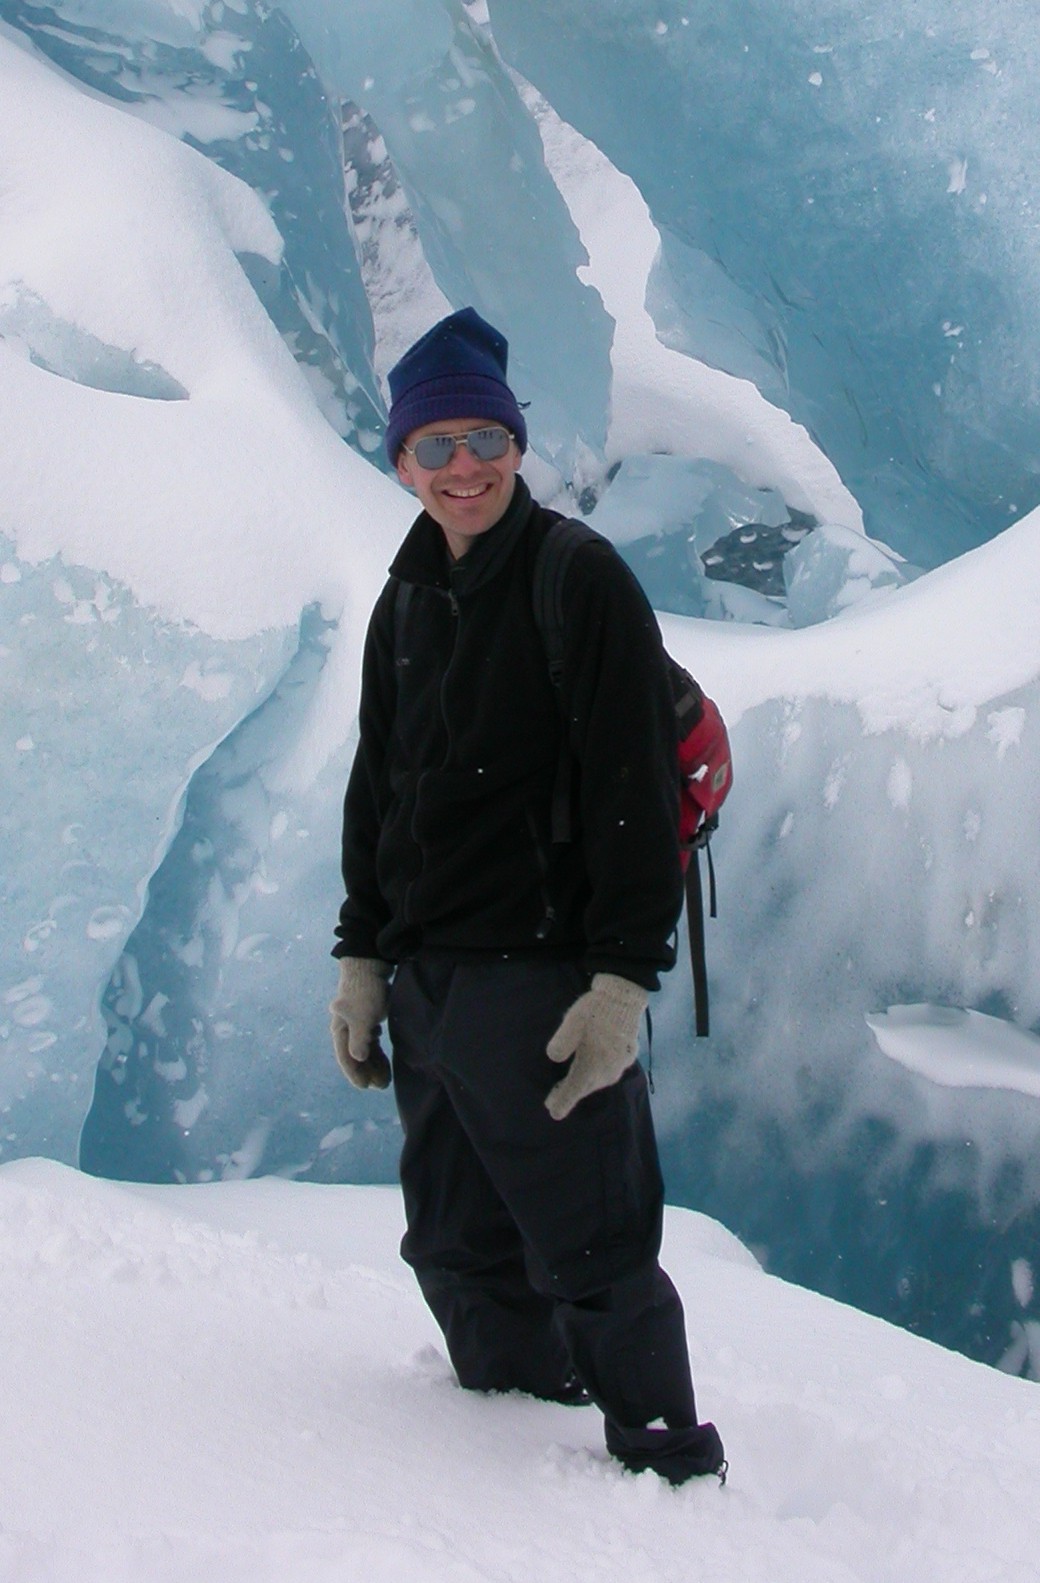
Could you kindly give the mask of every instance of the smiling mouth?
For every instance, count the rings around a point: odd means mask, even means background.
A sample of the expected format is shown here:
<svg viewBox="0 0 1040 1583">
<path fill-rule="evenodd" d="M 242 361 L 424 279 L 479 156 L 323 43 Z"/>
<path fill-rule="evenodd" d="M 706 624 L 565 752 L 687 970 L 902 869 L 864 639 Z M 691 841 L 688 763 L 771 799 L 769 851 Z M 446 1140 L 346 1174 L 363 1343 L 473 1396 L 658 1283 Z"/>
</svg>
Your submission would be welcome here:
<svg viewBox="0 0 1040 1583">
<path fill-rule="evenodd" d="M 485 493 L 492 487 L 489 482 L 476 487 L 467 489 L 445 489 L 443 493 L 450 498 L 463 500 L 477 498 Z"/>
</svg>

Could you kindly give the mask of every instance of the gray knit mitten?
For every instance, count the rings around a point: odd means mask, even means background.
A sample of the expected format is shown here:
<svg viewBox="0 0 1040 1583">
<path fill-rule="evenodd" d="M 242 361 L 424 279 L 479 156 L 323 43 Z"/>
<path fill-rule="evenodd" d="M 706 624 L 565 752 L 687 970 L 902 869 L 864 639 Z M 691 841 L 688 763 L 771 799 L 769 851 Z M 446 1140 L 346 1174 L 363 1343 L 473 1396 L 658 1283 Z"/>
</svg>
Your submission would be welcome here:
<svg viewBox="0 0 1040 1583">
<path fill-rule="evenodd" d="M 391 964 L 378 959 L 345 957 L 340 959 L 339 983 L 336 995 L 330 1005 L 332 1039 L 336 1060 L 349 1081 L 358 1088 L 388 1088 L 391 1078 L 390 1063 L 379 1042 L 380 1027 L 386 1016 L 388 997 L 388 981 L 392 971 Z"/>
<path fill-rule="evenodd" d="M 585 1096 L 615 1083 L 636 1059 L 640 1024 L 649 997 L 642 987 L 625 978 L 607 973 L 596 973 L 589 989 L 570 1007 L 546 1050 L 550 1059 L 561 1064 L 573 1056 L 573 1064 L 564 1078 L 552 1088 L 545 1102 L 553 1119 L 563 1120 Z"/>
</svg>

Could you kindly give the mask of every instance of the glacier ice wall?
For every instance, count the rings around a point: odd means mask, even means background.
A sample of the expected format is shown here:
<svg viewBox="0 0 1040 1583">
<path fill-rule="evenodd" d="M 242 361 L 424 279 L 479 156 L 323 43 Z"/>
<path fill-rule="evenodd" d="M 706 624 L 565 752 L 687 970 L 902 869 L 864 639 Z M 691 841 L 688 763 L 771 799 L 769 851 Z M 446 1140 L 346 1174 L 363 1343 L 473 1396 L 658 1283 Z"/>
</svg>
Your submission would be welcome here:
<svg viewBox="0 0 1040 1583">
<path fill-rule="evenodd" d="M 138 912 L 142 877 L 150 873 L 178 821 L 177 809 L 188 761 L 222 736 L 255 700 L 257 678 L 286 662 L 279 633 L 223 644 L 144 611 L 110 577 L 53 561 L 22 563 L 0 535 L 0 706 L 3 785 L 0 962 L 0 1134 L 5 1154 L 35 1152 L 73 1160 L 103 1033 L 96 993 Z"/>
<path fill-rule="evenodd" d="M 880 1054 L 865 1019 L 880 1008 L 917 1002 L 978 1007 L 1016 1027 L 1040 1024 L 1040 974 L 1035 945 L 1040 913 L 1040 873 L 1031 816 L 1040 764 L 1040 698 L 1036 684 L 1001 697 L 956 738 L 922 741 L 899 727 L 865 734 L 855 709 L 817 699 L 770 702 L 748 712 L 733 732 L 736 780 L 714 847 L 720 895 L 718 920 L 708 925 L 713 1033 L 705 1044 L 690 1038 L 688 970 L 683 962 L 656 1022 L 668 1032 L 667 1055 L 655 1063 L 669 1188 L 724 1220 L 777 1271 L 996 1363 L 1022 1310 L 1011 1279 L 1016 1258 L 1034 1259 L 1040 1224 L 1040 1101 L 989 1086 L 983 1062 L 973 1087 L 954 1091 L 913 1075 Z"/>
<path fill-rule="evenodd" d="M 1034 124 L 1022 108 L 1031 54 L 1018 5 L 976 27 L 976 7 L 881 7 L 876 37 L 851 5 L 744 6 L 457 4 L 454 0 L 169 6 L 158 0 L 84 0 L 57 8 L 0 0 L 0 135 L 11 188 L 0 196 L 0 413 L 12 444 L 0 499 L 4 788 L 1 1149 L 70 1155 L 81 1119 L 83 1159 L 99 1172 L 190 1180 L 274 1171 L 332 1179 L 391 1176 L 396 1143 L 391 1100 L 348 1092 L 326 1049 L 330 927 L 338 900 L 337 830 L 364 621 L 409 506 L 355 451 L 372 455 L 381 417 L 370 322 L 338 159 L 339 115 L 365 117 L 367 221 L 384 185 L 388 283 L 394 214 L 408 208 L 420 299 L 379 298 L 385 335 L 433 300 L 474 300 L 507 328 L 548 484 L 602 482 L 604 436 L 652 451 L 656 424 L 696 473 L 698 435 L 685 406 L 698 354 L 756 385 L 811 429 L 866 507 L 872 531 L 927 565 L 991 534 L 1034 498 L 1034 256 L 1016 182 Z M 854 556 L 801 588 L 809 616 L 845 613 L 799 632 L 666 620 L 669 640 L 732 717 L 739 776 L 717 845 L 722 912 L 710 935 L 714 1037 L 693 1041 L 684 971 L 671 976 L 656 1020 L 658 1107 L 670 1193 L 733 1224 L 774 1268 L 995 1361 L 1037 1312 L 1028 1266 L 1038 1231 L 1038 1103 L 987 1089 L 940 1091 L 880 1054 L 865 1018 L 898 1004 L 972 1005 L 1024 1028 L 1037 1023 L 1036 609 L 1018 599 L 1040 580 L 1025 523 L 983 561 L 969 557 L 888 597 L 879 585 L 847 609 Z M 637 182 L 662 236 L 646 299 L 664 344 L 632 333 L 647 266 L 621 231 L 578 213 L 584 154 L 558 132 L 551 177 L 529 94 L 507 68 L 515 65 Z M 760 409 L 737 391 L 711 456 L 792 457 L 761 443 Z M 748 491 L 849 503 L 832 466 L 809 485 L 800 460 L 787 477 L 742 475 Z M 13 33 L 63 68 L 9 113 L 28 66 L 5 51 Z M 11 191 L 43 221 L 12 227 Z M 1023 137 L 999 144 L 1000 116 Z"/>
<path fill-rule="evenodd" d="M 381 465 L 379 438 L 383 424 L 383 403 L 372 366 L 373 331 L 345 197 L 340 118 L 284 11 L 254 2 L 231 5 L 219 0 L 197 6 L 172 7 L 91 0 L 52 7 L 29 0 L 1 0 L 0 15 L 68 73 L 120 107 L 188 143 L 262 194 L 285 244 L 278 263 L 250 254 L 246 266 L 260 297 L 307 376 L 321 410 L 342 435 Z"/>
<path fill-rule="evenodd" d="M 318 604 L 337 641 L 311 691 L 306 730 L 281 766 L 281 784 L 307 788 L 349 739 L 364 618 L 408 512 L 400 491 L 341 442 L 246 278 L 238 254 L 277 265 L 282 245 L 268 211 L 250 188 L 176 139 L 77 86 L 27 48 L 23 37 L 0 22 L 0 424 L 8 438 L 0 503 L 0 753 L 3 769 L 0 965 L 0 1154 L 43 1152 L 73 1160 L 105 1031 L 100 996 L 147 904 L 148 886 L 182 827 L 193 777 L 293 666 L 301 610 Z M 323 972 L 328 918 L 338 887 L 333 859 L 321 914 Z"/>
<path fill-rule="evenodd" d="M 912 1071 L 882 1054 L 866 1019 L 893 1006 L 975 1007 L 1014 1029 L 1040 1025 L 1040 886 L 1034 788 L 1040 764 L 1040 604 L 1035 513 L 990 543 L 893 593 L 878 593 L 835 620 L 793 632 L 663 618 L 668 643 L 718 697 L 733 724 L 735 782 L 715 844 L 720 918 L 708 928 L 713 1027 L 709 1042 L 693 1041 L 687 970 L 667 985 L 660 1017 L 669 1039 L 657 1075 L 670 1188 L 718 1213 L 778 1271 L 996 1363 L 1036 1302 L 1014 1275 L 1019 1260 L 1032 1260 L 1040 1224 L 1040 1069 L 1015 1092 L 994 1082 L 981 1051 L 972 1085 L 956 1089 Z"/>
<path fill-rule="evenodd" d="M 519 398 L 532 403 L 528 419 L 532 445 L 570 481 L 596 475 L 605 437 L 609 391 L 611 324 L 598 297 L 579 277 L 586 257 L 561 195 L 547 173 L 539 135 L 486 27 L 459 0 L 392 0 L 343 6 L 332 0 L 287 0 L 286 7 L 329 87 L 365 112 L 378 130 L 415 216 L 426 261 L 440 289 L 452 304 L 472 303 L 505 331 L 510 341 L 510 376 Z"/>
<path fill-rule="evenodd" d="M 263 194 L 285 242 L 277 268 L 261 259 L 246 261 L 254 284 L 311 382 L 320 406 L 346 439 L 379 465 L 384 406 L 373 366 L 373 330 L 344 183 L 343 121 L 362 111 L 378 136 L 420 231 L 422 256 L 437 290 L 453 303 L 472 302 L 504 328 L 512 343 L 511 374 L 521 398 L 533 403 L 529 426 L 539 453 L 566 479 L 580 482 L 599 473 L 607 420 L 611 324 L 596 294 L 578 279 L 585 257 L 562 197 L 546 172 L 539 134 L 487 32 L 460 3 L 388 0 L 379 7 L 298 0 L 276 9 L 256 0 L 181 7 L 98 0 L 44 6 L 29 0 L 1 0 L 0 15 L 78 80 L 151 123 L 185 139 Z"/>
<path fill-rule="evenodd" d="M 400 1140 L 390 1096 L 372 1105 L 347 1088 L 328 1055 L 327 1011 L 336 968 L 328 959 L 329 922 L 339 908 L 338 851 L 343 792 L 354 742 L 334 754 L 304 788 L 285 783 L 285 766 L 299 750 L 336 629 L 314 607 L 304 613 L 296 649 L 269 695 L 230 732 L 192 775 L 175 835 L 151 877 L 140 920 L 130 935 L 100 998 L 107 1034 L 78 1150 L 83 1170 L 129 1180 L 192 1181 L 246 1176 L 273 1169 L 323 1180 L 342 1172 L 377 1179 L 393 1174 Z"/>
<path fill-rule="evenodd" d="M 663 236 L 652 306 L 668 343 L 751 378 L 814 434 L 864 508 L 868 530 L 919 564 L 932 565 L 1003 528 L 1040 498 L 1038 237 L 1032 190 L 1040 143 L 1034 93 L 1040 49 L 1032 6 L 1021 0 L 997 8 L 967 0 L 883 0 L 865 9 L 851 0 L 725 0 L 711 5 L 680 0 L 488 0 L 491 24 L 503 55 L 637 183 Z"/>
</svg>

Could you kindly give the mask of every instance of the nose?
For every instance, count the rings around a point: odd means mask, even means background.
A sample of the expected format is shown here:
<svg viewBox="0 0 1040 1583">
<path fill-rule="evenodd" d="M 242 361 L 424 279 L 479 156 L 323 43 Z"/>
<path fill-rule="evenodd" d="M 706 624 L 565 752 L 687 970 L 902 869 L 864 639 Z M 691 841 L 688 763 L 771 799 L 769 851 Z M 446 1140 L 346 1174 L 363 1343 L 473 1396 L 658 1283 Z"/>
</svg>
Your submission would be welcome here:
<svg viewBox="0 0 1040 1583">
<path fill-rule="evenodd" d="M 480 470 L 483 465 L 474 455 L 465 441 L 458 441 L 456 446 L 454 454 L 447 466 L 453 473 L 466 474 Z"/>
</svg>

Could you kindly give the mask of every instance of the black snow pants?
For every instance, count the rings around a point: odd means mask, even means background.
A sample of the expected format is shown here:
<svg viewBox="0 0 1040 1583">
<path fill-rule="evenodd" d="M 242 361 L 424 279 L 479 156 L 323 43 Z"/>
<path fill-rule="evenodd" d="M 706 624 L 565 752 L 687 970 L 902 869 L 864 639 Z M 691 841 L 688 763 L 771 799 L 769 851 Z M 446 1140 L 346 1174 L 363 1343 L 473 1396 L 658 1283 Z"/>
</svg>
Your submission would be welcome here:
<svg viewBox="0 0 1040 1583">
<path fill-rule="evenodd" d="M 549 1398 L 564 1398 L 575 1375 L 605 1415 L 607 1448 L 632 1468 L 652 1467 L 675 1481 L 720 1468 L 723 1450 L 712 1425 L 698 1427 L 681 1300 L 658 1262 L 662 1225 L 663 1187 L 644 1073 L 634 1064 L 617 1084 L 588 1097 L 562 1122 L 551 1120 L 544 1097 L 563 1072 L 544 1052 L 566 1009 L 589 985 L 583 970 L 570 960 L 454 959 L 431 953 L 400 965 L 393 983 L 388 1014 L 397 1102 L 404 1132 L 401 1171 L 407 1227 L 401 1250 L 442 1330 L 460 1383 L 475 1390 L 520 1390 Z"/>
</svg>

